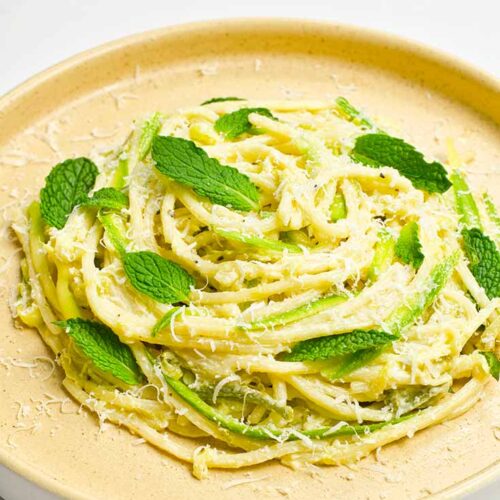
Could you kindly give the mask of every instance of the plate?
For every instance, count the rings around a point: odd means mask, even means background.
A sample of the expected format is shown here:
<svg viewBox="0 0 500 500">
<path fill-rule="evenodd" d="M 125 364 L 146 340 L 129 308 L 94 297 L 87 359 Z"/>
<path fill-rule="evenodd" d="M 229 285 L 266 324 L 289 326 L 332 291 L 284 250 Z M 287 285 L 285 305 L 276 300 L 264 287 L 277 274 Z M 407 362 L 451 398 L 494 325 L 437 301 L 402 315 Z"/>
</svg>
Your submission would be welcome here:
<svg viewBox="0 0 500 500">
<path fill-rule="evenodd" d="M 1 177 L 0 204 L 3 219 L 8 221 L 19 202 L 28 200 L 37 193 L 49 168 L 60 160 L 120 143 L 128 134 L 132 120 L 155 110 L 167 111 L 198 103 L 213 96 L 236 95 L 252 98 L 330 98 L 342 94 L 372 115 L 380 116 L 419 148 L 444 159 L 446 138 L 452 136 L 466 159 L 474 182 L 498 190 L 500 122 L 500 88 L 498 83 L 470 67 L 424 47 L 396 38 L 362 29 L 321 22 L 259 19 L 209 22 L 164 29 L 126 38 L 77 56 L 32 78 L 0 100 L 0 173 Z M 387 447 L 350 468 L 314 467 L 306 471 L 293 471 L 275 463 L 238 471 L 213 471 L 207 481 L 194 480 L 189 467 L 170 458 L 123 429 L 100 422 L 70 399 L 60 386 L 61 374 L 35 331 L 13 327 L 6 302 L 15 294 L 19 249 L 8 230 L 3 227 L 1 245 L 2 288 L 0 354 L 0 462 L 62 497 L 104 499 L 153 498 L 255 498 L 317 498 L 333 494 L 338 498 L 418 498 L 432 494 L 447 497 L 461 495 L 495 477 L 499 472 L 500 445 L 498 423 L 494 421 L 500 397 L 493 381 L 489 384 L 481 401 L 466 415 L 429 429 Z"/>
</svg>

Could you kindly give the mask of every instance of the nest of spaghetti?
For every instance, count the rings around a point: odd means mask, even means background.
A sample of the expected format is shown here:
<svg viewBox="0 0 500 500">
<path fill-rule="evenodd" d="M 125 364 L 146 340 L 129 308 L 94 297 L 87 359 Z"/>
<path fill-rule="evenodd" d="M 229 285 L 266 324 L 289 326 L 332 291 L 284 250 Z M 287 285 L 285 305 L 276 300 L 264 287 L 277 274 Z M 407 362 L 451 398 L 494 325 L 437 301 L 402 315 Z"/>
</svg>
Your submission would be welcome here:
<svg viewBox="0 0 500 500">
<path fill-rule="evenodd" d="M 28 326 L 37 328 L 65 372 L 64 385 L 74 398 L 104 419 L 126 427 L 166 453 L 193 464 L 196 477 L 203 477 L 209 468 L 239 468 L 277 459 L 293 468 L 311 464 L 342 464 L 358 460 L 379 447 L 466 412 L 478 399 L 491 374 L 498 377 L 496 342 L 500 329 L 500 291 L 499 218 L 491 198 L 471 191 L 453 147 L 447 164 L 428 160 L 408 142 L 393 136 L 343 98 L 328 102 L 284 101 L 252 102 L 234 98 L 218 98 L 171 115 L 157 113 L 134 125 L 124 145 L 91 158 L 72 158 L 53 167 L 39 196 L 12 225 L 24 250 L 14 314 Z"/>
</svg>

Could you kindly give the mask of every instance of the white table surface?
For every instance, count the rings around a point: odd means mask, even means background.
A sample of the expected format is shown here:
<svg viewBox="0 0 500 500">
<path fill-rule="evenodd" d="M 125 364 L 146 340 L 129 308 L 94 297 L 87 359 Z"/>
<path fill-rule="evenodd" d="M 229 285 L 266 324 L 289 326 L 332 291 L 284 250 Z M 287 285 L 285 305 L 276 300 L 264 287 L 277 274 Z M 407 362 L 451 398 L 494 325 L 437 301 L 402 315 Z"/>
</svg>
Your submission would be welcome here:
<svg viewBox="0 0 500 500">
<path fill-rule="evenodd" d="M 78 52 L 126 35 L 164 26 L 200 20 L 236 17 L 297 17 L 335 21 L 378 29 L 422 42 L 458 57 L 500 78 L 500 31 L 498 27 L 500 16 L 500 0 L 289 0 L 285 1 L 255 0 L 245 2 L 218 0 L 0 0 L 0 96 L 34 74 Z M 0 495 L 7 500 L 48 500 L 54 497 L 0 466 Z M 471 496 L 469 500 L 488 500 L 500 497 L 500 482 Z"/>
</svg>

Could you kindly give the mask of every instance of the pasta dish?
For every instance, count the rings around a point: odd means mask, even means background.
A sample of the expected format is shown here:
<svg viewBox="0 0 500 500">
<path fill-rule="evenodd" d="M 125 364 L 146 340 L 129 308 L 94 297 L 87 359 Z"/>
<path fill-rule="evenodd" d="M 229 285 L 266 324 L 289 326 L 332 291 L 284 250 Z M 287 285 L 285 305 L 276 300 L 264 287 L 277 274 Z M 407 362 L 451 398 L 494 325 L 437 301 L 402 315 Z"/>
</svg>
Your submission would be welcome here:
<svg viewBox="0 0 500 500">
<path fill-rule="evenodd" d="M 170 115 L 157 113 L 135 124 L 125 143 L 94 158 L 71 158 L 53 167 L 38 198 L 12 224 L 24 252 L 14 316 L 39 332 L 65 373 L 64 387 L 80 403 L 104 419 L 127 428 L 161 450 L 193 465 L 195 477 L 204 478 L 210 468 L 240 468 L 277 459 L 294 469 L 309 464 L 341 464 L 356 461 L 384 445 L 466 412 L 480 397 L 483 386 L 499 373 L 497 338 L 500 332 L 500 219 L 491 197 L 470 189 L 459 155 L 450 140 L 447 163 L 433 161 L 340 97 L 333 101 L 252 101 L 220 97 Z"/>
</svg>

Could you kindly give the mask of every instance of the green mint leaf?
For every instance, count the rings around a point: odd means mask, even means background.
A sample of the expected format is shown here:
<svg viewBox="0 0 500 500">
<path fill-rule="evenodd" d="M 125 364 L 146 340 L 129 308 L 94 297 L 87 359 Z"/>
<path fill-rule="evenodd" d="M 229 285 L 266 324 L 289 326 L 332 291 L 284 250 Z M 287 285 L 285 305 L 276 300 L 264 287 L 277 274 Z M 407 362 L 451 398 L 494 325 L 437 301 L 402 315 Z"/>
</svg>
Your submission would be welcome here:
<svg viewBox="0 0 500 500">
<path fill-rule="evenodd" d="M 267 108 L 243 108 L 236 111 L 221 116 L 215 123 L 214 127 L 217 132 L 222 133 L 229 139 L 233 139 L 244 133 L 251 131 L 252 125 L 248 119 L 248 118 L 251 113 L 257 113 L 270 118 L 274 118 L 272 114 Z"/>
<path fill-rule="evenodd" d="M 298 245 L 287 243 L 277 240 L 248 235 L 234 231 L 228 231 L 216 228 L 214 228 L 214 232 L 226 239 L 239 242 L 265 250 L 276 252 L 283 252 L 286 250 L 291 253 L 303 253 L 303 251 Z"/>
<path fill-rule="evenodd" d="M 463 175 L 456 169 L 450 176 L 452 182 L 455 199 L 456 210 L 464 227 L 471 228 L 476 227 L 481 228 L 480 218 L 478 209 L 469 187 Z"/>
<path fill-rule="evenodd" d="M 159 172 L 182 184 L 192 188 L 199 195 L 208 198 L 211 202 L 238 210 L 245 211 L 258 210 L 259 194 L 257 188 L 246 175 L 242 174 L 235 168 L 223 165 L 218 160 L 209 157 L 203 149 L 198 147 L 191 141 L 181 138 L 162 136 L 158 136 L 153 140 L 152 155 L 153 159 Z"/>
<path fill-rule="evenodd" d="M 137 156 L 139 160 L 143 160 L 149 152 L 154 138 L 157 136 L 162 125 L 160 113 L 154 113 L 151 119 L 145 122 L 142 127 L 141 133 L 138 140 L 137 149 Z"/>
<path fill-rule="evenodd" d="M 181 308 L 176 306 L 174 306 L 165 313 L 158 321 L 154 326 L 151 332 L 151 337 L 155 337 L 159 332 L 170 326 L 172 318 Z"/>
<path fill-rule="evenodd" d="M 347 209 L 344 195 L 341 193 L 336 193 L 334 197 L 333 201 L 330 207 L 330 217 L 332 222 L 336 222 L 347 217 Z"/>
<path fill-rule="evenodd" d="M 370 330 L 355 330 L 349 333 L 329 336 L 306 340 L 295 345 L 290 352 L 284 355 L 283 359 L 287 361 L 304 361 L 325 360 L 334 357 L 349 354 L 376 346 L 385 345 L 397 339 L 397 336 L 382 331 Z"/>
<path fill-rule="evenodd" d="M 490 373 L 498 382 L 500 379 L 500 361 L 493 352 L 480 352 L 486 359 L 490 372 Z"/>
<path fill-rule="evenodd" d="M 194 281 L 190 274 L 177 264 L 164 258 L 159 255 L 149 251 L 140 251 L 136 252 L 126 253 L 123 257 L 123 261 L 125 273 L 130 283 L 135 289 L 157 301 L 163 303 L 187 302 L 190 289 L 190 287 L 194 285 Z"/>
<path fill-rule="evenodd" d="M 243 101 L 247 99 L 236 97 L 215 97 L 202 102 L 201 106 L 202 105 L 205 105 L 213 103 L 231 101 Z"/>
<path fill-rule="evenodd" d="M 357 109 L 344 97 L 341 96 L 336 99 L 336 105 L 335 109 L 338 115 L 342 118 L 346 120 L 351 122 L 360 127 L 376 129 L 375 125 Z"/>
<path fill-rule="evenodd" d="M 80 350 L 92 361 L 97 368 L 128 384 L 133 385 L 139 384 L 142 380 L 141 372 L 130 349 L 126 344 L 122 343 L 109 327 L 98 322 L 77 318 L 73 318 L 65 321 L 60 321 L 56 323 L 66 330 L 67 334 L 71 337 Z"/>
<path fill-rule="evenodd" d="M 425 161 L 424 156 L 411 145 L 398 138 L 379 133 L 362 135 L 357 138 L 350 156 L 356 161 L 374 167 L 388 166 L 396 169 L 404 176 L 410 180 L 415 188 L 432 193 L 442 193 L 449 189 L 451 183 L 448 178 L 444 166 L 437 162 L 429 163 Z"/>
<path fill-rule="evenodd" d="M 74 208 L 87 198 L 89 192 L 94 186 L 98 173 L 98 169 L 92 161 L 83 157 L 81 158 L 69 159 L 54 166 L 45 180 L 45 185 L 40 192 L 41 210 L 41 214 L 45 222 L 49 225 L 58 229 L 62 229 Z"/>
<path fill-rule="evenodd" d="M 330 380 L 335 380 L 343 377 L 365 366 L 380 355 L 386 346 L 376 347 L 364 349 L 345 356 L 339 364 L 333 367 L 324 369 L 321 372 L 322 375 Z"/>
<path fill-rule="evenodd" d="M 422 247 L 419 238 L 419 228 L 417 223 L 412 221 L 406 224 L 401 231 L 395 247 L 395 253 L 404 263 L 412 265 L 416 270 L 420 267 L 424 259 L 424 255 L 422 252 Z"/>
<path fill-rule="evenodd" d="M 485 291 L 489 299 L 500 297 L 500 253 L 493 241 L 478 228 L 462 229 L 463 242 L 465 253 L 469 261 L 469 268 L 479 284 Z"/>
<path fill-rule="evenodd" d="M 310 317 L 346 301 L 348 297 L 341 295 L 331 295 L 329 296 L 323 297 L 285 312 L 273 314 L 252 322 L 247 326 L 242 327 L 246 330 L 254 330 L 266 328 L 270 328 L 276 326 L 281 326 Z"/>
<path fill-rule="evenodd" d="M 116 210 L 120 210 L 128 206 L 128 197 L 123 193 L 111 187 L 106 187 L 95 192 L 92 196 L 82 201 L 81 206 L 101 208 Z"/>
</svg>

